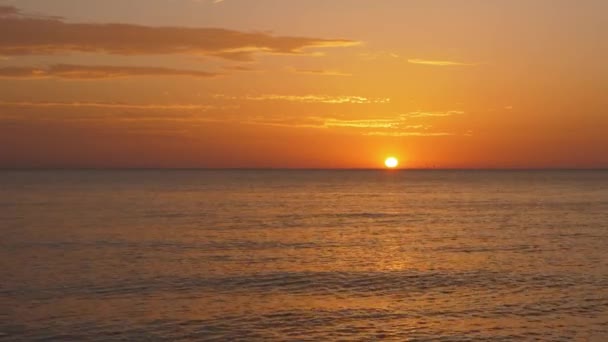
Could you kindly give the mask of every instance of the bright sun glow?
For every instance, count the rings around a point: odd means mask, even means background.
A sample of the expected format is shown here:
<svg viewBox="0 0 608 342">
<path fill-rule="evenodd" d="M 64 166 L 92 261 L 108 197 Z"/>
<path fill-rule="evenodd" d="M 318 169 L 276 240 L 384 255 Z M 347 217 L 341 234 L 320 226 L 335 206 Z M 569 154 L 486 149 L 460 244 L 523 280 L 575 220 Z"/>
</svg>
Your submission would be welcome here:
<svg viewBox="0 0 608 342">
<path fill-rule="evenodd" d="M 397 158 L 393 157 L 390 157 L 385 160 L 385 166 L 388 168 L 394 168 L 398 166 L 399 164 L 399 162 Z"/>
</svg>

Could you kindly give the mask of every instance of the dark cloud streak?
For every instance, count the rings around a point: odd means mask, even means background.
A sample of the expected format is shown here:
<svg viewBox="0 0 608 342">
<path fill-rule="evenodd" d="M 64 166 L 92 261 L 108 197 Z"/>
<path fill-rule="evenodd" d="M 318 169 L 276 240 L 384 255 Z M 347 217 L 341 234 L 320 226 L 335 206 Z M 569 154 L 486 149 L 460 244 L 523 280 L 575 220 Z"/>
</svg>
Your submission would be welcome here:
<svg viewBox="0 0 608 342">
<path fill-rule="evenodd" d="M 11 6 L 0 6 L 0 17 L 16 16 L 20 15 L 20 11 L 16 8 Z"/>
<path fill-rule="evenodd" d="M 156 27 L 128 24 L 69 23 L 59 18 L 27 16 L 22 14 L 17 8 L 3 5 L 0 9 L 0 55 L 8 56 L 29 55 L 44 55 L 78 53 L 97 53 L 119 55 L 190 54 L 213 56 L 230 60 L 247 61 L 251 60 L 256 52 L 287 54 L 300 54 L 304 48 L 348 46 L 358 44 L 353 40 L 282 36 L 276 36 L 260 32 L 244 32 L 226 29 L 216 28 Z"/>
<path fill-rule="evenodd" d="M 0 68 L 0 78 L 27 79 L 37 79 L 54 78 L 74 80 L 87 80 L 110 79 L 139 76 L 186 76 L 204 78 L 214 77 L 222 75 L 221 73 L 215 73 L 193 70 L 186 70 L 156 67 L 107 66 L 93 66 L 62 64 L 57 64 L 45 68 L 27 67 L 10 67 Z"/>
</svg>

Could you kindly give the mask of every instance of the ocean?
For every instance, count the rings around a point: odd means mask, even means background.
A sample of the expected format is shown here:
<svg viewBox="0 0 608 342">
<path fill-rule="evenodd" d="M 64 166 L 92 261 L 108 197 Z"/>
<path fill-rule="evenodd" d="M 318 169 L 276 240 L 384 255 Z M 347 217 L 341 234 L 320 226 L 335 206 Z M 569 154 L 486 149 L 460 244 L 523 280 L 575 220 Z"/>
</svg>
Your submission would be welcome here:
<svg viewBox="0 0 608 342">
<path fill-rule="evenodd" d="M 419 170 L 392 171 L 316 170 L 59 170 L 51 171 L 0 171 L 0 341 L 157 341 L 328 341 L 339 340 L 456 341 L 487 340 L 608 341 L 608 171 L 461 171 Z"/>
</svg>

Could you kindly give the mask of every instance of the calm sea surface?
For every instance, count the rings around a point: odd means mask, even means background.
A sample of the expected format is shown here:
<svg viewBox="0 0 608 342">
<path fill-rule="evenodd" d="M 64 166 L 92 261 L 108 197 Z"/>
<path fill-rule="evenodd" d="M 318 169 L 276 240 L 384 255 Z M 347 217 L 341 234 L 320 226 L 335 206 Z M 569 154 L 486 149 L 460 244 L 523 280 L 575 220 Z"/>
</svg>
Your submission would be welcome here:
<svg viewBox="0 0 608 342">
<path fill-rule="evenodd" d="M 414 171 L 396 172 L 374 171 L 0 171 L 0 340 L 218 340 L 270 341 L 275 340 L 493 340 L 608 341 L 608 171 Z"/>
</svg>

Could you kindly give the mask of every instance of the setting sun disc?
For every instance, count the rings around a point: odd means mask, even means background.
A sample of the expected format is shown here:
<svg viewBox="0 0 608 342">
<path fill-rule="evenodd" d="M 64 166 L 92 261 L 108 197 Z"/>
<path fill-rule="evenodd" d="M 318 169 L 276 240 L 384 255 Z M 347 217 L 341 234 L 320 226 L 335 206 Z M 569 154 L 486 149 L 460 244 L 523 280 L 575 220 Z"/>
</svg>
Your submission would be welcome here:
<svg viewBox="0 0 608 342">
<path fill-rule="evenodd" d="M 399 164 L 399 162 L 397 158 L 393 157 L 390 157 L 385 160 L 385 166 L 388 168 L 396 168 Z"/>
</svg>

